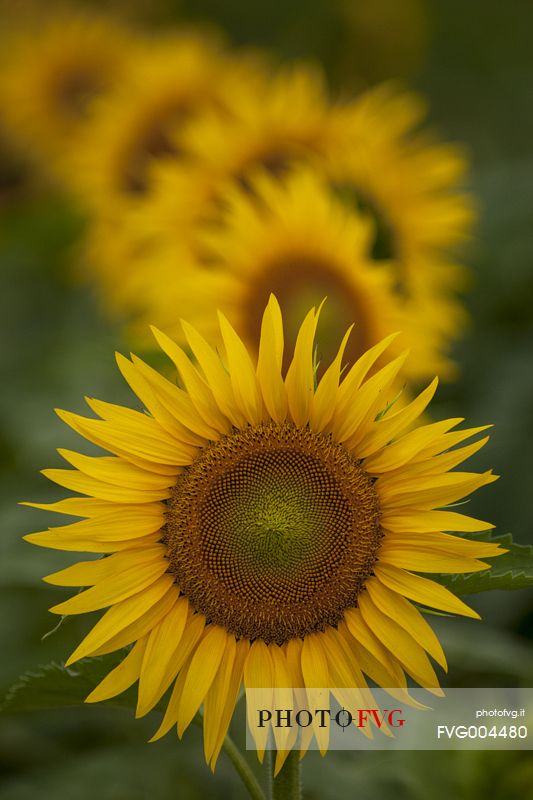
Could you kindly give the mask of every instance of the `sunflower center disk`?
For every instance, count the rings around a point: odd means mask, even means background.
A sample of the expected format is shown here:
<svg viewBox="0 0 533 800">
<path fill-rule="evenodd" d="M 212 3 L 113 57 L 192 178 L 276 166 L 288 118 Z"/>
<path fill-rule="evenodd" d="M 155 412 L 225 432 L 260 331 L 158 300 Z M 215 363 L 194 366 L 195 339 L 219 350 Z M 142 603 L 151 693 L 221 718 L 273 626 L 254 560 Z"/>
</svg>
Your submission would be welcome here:
<svg viewBox="0 0 533 800">
<path fill-rule="evenodd" d="M 169 564 L 180 588 L 197 611 L 239 637 L 278 643 L 338 624 L 346 608 L 357 604 L 357 597 L 372 570 L 382 536 L 377 495 L 371 479 L 345 449 L 332 443 L 329 437 L 291 425 L 270 423 L 228 436 L 208 448 L 178 480 L 169 503 L 166 530 Z"/>
</svg>

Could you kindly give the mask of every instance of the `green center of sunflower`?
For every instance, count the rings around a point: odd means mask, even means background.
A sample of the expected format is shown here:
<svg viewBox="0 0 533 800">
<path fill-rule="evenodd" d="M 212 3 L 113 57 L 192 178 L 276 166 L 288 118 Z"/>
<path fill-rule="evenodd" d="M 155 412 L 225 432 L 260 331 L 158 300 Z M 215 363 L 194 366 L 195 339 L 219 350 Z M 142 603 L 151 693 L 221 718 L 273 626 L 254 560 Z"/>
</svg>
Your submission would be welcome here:
<svg viewBox="0 0 533 800">
<path fill-rule="evenodd" d="M 209 447 L 180 475 L 169 502 L 165 537 L 171 571 L 194 609 L 236 636 L 279 643 L 338 624 L 346 608 L 356 606 L 358 596 L 375 563 L 382 536 L 379 520 L 379 502 L 372 480 L 349 453 L 326 436 L 286 423 L 279 425 L 272 422 L 227 436 Z"/>
</svg>

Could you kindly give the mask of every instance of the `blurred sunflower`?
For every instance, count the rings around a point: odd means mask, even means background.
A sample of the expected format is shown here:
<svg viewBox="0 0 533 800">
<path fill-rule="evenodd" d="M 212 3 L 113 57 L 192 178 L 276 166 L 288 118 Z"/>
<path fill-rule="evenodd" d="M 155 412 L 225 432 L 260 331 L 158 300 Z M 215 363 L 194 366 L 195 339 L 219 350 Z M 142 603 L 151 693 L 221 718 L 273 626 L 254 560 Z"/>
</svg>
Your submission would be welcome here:
<svg viewBox="0 0 533 800">
<path fill-rule="evenodd" d="M 72 136 L 77 137 L 86 122 L 92 102 L 123 80 L 137 45 L 136 38 L 122 25 L 107 16 L 77 10 L 69 12 L 65 10 L 52 15 L 37 14 L 33 24 L 18 25 L 13 35 L 2 42 L 3 50 L 1 59 L 0 94 L 3 125 L 11 140 L 54 176 L 58 169 L 62 172 L 62 158 L 65 148 L 71 144 Z"/>
<path fill-rule="evenodd" d="M 211 197 L 211 186 L 195 166 L 166 161 L 152 165 L 151 174 L 152 181 L 149 194 L 122 206 L 118 217 L 108 214 L 99 214 L 90 220 L 79 254 L 78 273 L 85 279 L 96 279 L 103 305 L 110 313 L 127 318 L 144 318 L 148 308 L 151 321 L 159 321 L 158 305 L 161 301 L 161 287 L 157 281 L 165 272 L 158 267 L 162 259 L 178 265 L 178 273 L 193 260 L 201 256 L 196 234 L 199 222 L 209 205 Z M 146 338 L 146 326 L 143 321 L 139 328 L 140 338 Z"/>
<path fill-rule="evenodd" d="M 323 154 L 332 146 L 332 133 L 337 130 L 330 113 L 323 77 L 319 71 L 303 65 L 280 71 L 272 77 L 263 69 L 259 58 L 250 55 L 230 63 L 227 85 L 231 90 L 231 114 L 221 115 L 219 106 L 203 107 L 199 113 L 173 130 L 169 152 L 173 148 L 189 157 L 151 163 L 150 190 L 121 205 L 119 219 L 112 218 L 113 236 L 109 236 L 109 219 L 99 217 L 90 225 L 83 261 L 85 272 L 95 273 L 102 286 L 107 305 L 128 312 L 137 305 L 139 281 L 148 284 L 159 246 L 181 253 L 185 246 L 197 260 L 208 260 L 198 237 L 198 230 L 204 223 L 218 219 L 221 208 L 221 197 L 228 186 L 236 182 L 249 188 L 248 175 L 260 167 L 280 177 L 293 161 Z M 92 174 L 91 181 L 102 172 L 97 165 L 92 171 L 85 168 L 77 170 L 83 181 Z M 213 86 L 224 87 L 220 67 L 217 74 L 211 73 Z M 101 183 L 93 193 L 95 197 L 113 196 Z M 117 123 L 111 108 L 108 117 L 111 126 Z M 88 134 L 87 149 L 95 134 Z"/>
<path fill-rule="evenodd" d="M 335 354 L 338 341 L 353 319 L 358 323 L 347 353 L 352 361 L 387 334 L 399 329 L 403 331 L 402 344 L 412 347 L 414 358 L 406 373 L 414 380 L 447 371 L 449 363 L 432 319 L 416 314 L 406 314 L 394 290 L 394 263 L 376 262 L 370 256 L 374 228 L 372 220 L 347 207 L 332 194 L 326 182 L 310 169 L 298 168 L 281 181 L 263 173 L 249 173 L 246 188 L 231 186 L 219 194 L 218 224 L 197 231 L 196 242 L 210 266 L 207 270 L 193 257 L 177 249 L 178 242 L 165 248 L 160 244 L 157 254 L 133 264 L 127 283 L 136 286 L 132 296 L 142 297 L 141 328 L 149 318 L 167 330 L 177 332 L 176 308 L 184 307 L 214 339 L 217 335 L 210 310 L 218 305 L 228 316 L 249 348 L 258 351 L 261 313 L 272 291 L 278 297 L 284 313 L 289 341 L 294 343 L 303 311 L 328 296 L 328 303 L 321 317 L 319 359 L 326 365 Z M 161 240 L 175 239 L 168 231 Z"/>
<path fill-rule="evenodd" d="M 215 115 L 227 119 L 244 80 L 252 84 L 260 71 L 259 60 L 249 56 L 228 58 L 215 37 L 184 31 L 177 34 L 147 42 L 129 73 L 127 80 L 95 107 L 91 123 L 85 127 L 83 138 L 76 142 L 71 154 L 72 187 L 91 210 L 117 217 L 122 213 L 122 207 L 143 197 L 150 188 L 152 166 L 160 161 L 180 159 L 187 154 L 181 134 L 182 128 L 201 111 L 211 109 Z"/>
<path fill-rule="evenodd" d="M 376 270 L 375 283 L 386 273 L 392 276 L 387 291 L 404 317 L 399 323 L 392 320 L 396 313 L 385 302 L 374 343 L 384 332 L 399 327 L 408 335 L 416 351 L 410 371 L 414 379 L 438 372 L 442 377 L 452 377 L 455 369 L 447 354 L 465 323 L 465 311 L 455 295 L 465 280 L 463 270 L 452 262 L 450 252 L 468 236 L 473 216 L 471 200 L 459 187 L 466 163 L 455 147 L 432 143 L 427 135 L 415 132 L 425 110 L 418 97 L 385 85 L 344 106 L 330 105 L 321 74 L 301 65 L 279 72 L 271 82 L 257 78 L 254 92 L 245 87 L 234 101 L 233 116 L 223 118 L 214 111 L 201 113 L 180 129 L 181 145 L 190 156 L 188 161 L 163 162 L 154 170 L 150 193 L 124 211 L 122 228 L 112 236 L 93 225 L 89 241 L 105 291 L 119 311 L 140 319 L 143 332 L 146 318 L 170 329 L 175 323 L 175 293 L 167 290 L 178 269 L 182 279 L 174 290 L 184 296 L 202 326 L 208 326 L 214 297 L 225 296 L 223 307 L 233 308 L 240 333 L 257 344 L 257 317 L 254 334 L 238 322 L 238 308 L 250 298 L 244 296 L 254 258 L 259 273 L 270 249 L 266 230 L 277 224 L 281 235 L 283 210 L 277 223 L 274 201 L 267 220 L 252 206 L 258 189 L 253 176 L 262 169 L 281 182 L 301 162 L 328 179 L 332 189 L 352 212 L 366 215 L 372 222 L 372 234 L 365 245 Z M 300 310 L 309 302 L 319 302 L 325 287 L 311 285 L 301 297 L 300 309 L 286 310 L 289 327 L 293 334 Z M 203 229 L 220 226 L 221 233 L 214 249 L 206 248 Z M 220 268 L 209 274 L 188 269 L 188 262 L 223 268 L 229 276 L 225 288 Z M 354 313 L 339 315 L 332 301 L 328 315 L 340 331 Z M 232 249 L 247 249 L 249 263 L 236 267 Z M 228 203 L 236 184 L 246 193 L 237 204 Z M 297 201 L 303 215 L 312 213 L 302 190 Z M 257 298 L 260 308 L 277 285 L 267 286 Z M 282 280 L 296 299 L 297 275 L 288 285 L 286 270 Z M 246 215 L 252 222 L 253 235 L 236 220 Z M 284 210 L 289 201 L 282 193 L 277 198 Z M 310 187 L 310 192 L 325 195 L 325 188 Z M 341 213 L 325 211 L 322 216 L 328 220 Z M 343 275 L 349 271 L 345 244 Z M 317 237 L 312 231 L 305 255 Z M 354 292 L 341 299 L 345 308 Z M 120 256 L 115 251 L 123 231 Z M 377 301 L 369 319 L 376 319 Z"/>
<path fill-rule="evenodd" d="M 438 531 L 483 531 L 493 526 L 444 507 L 495 479 L 494 474 L 449 471 L 485 444 L 485 438 L 458 449 L 449 449 L 484 429 L 453 430 L 461 420 L 451 419 L 406 431 L 425 409 L 435 391 L 436 381 L 401 411 L 382 415 L 390 386 L 405 361 L 405 353 L 368 378 L 369 371 L 393 340 L 390 336 L 368 351 L 343 373 L 342 365 L 350 331 L 317 386 L 313 360 L 314 340 L 319 314 L 313 307 L 300 328 L 291 363 L 283 378 L 284 335 L 280 308 L 272 296 L 264 313 L 258 359 L 255 364 L 226 318 L 219 316 L 225 362 L 189 324 L 182 323 L 194 361 L 169 337 L 155 330 L 157 342 L 178 368 L 182 389 L 136 358 L 118 357 L 118 367 L 148 413 L 88 399 L 99 420 L 58 411 L 62 419 L 84 437 L 114 455 L 95 457 L 59 451 L 75 470 L 47 470 L 44 474 L 54 482 L 85 495 L 38 507 L 84 518 L 81 522 L 28 535 L 26 539 L 44 547 L 109 554 L 103 559 L 78 563 L 44 579 L 55 585 L 91 587 L 51 609 L 58 614 L 75 614 L 109 608 L 67 662 L 133 645 L 124 659 L 87 698 L 90 703 L 117 695 L 138 681 L 138 716 L 145 715 L 173 686 L 156 739 L 176 726 L 180 737 L 203 703 L 205 757 L 214 768 L 241 686 L 301 687 L 366 686 L 365 674 L 382 686 L 406 687 L 406 673 L 428 690 L 439 693 L 438 680 L 427 654 L 445 668 L 446 660 L 435 634 L 412 602 L 451 613 L 478 616 L 446 588 L 415 573 L 470 572 L 487 568 L 479 558 L 499 554 L 498 546 Z"/>
<path fill-rule="evenodd" d="M 375 235 L 372 247 L 373 258 L 394 261 L 397 287 L 408 303 L 412 298 L 426 306 L 427 315 L 449 336 L 457 336 L 464 319 L 464 312 L 454 295 L 455 291 L 464 287 L 466 272 L 453 261 L 454 251 L 470 237 L 475 214 L 473 198 L 462 189 L 468 162 L 459 147 L 439 142 L 420 126 L 426 114 L 425 104 L 419 96 L 400 90 L 390 83 L 364 93 L 338 111 L 339 146 L 328 154 L 326 172 L 339 196 L 372 217 L 375 222 Z"/>
<path fill-rule="evenodd" d="M 293 162 L 327 154 L 334 145 L 338 131 L 332 114 L 323 74 L 318 68 L 307 64 L 297 64 L 270 75 L 243 91 L 234 105 L 235 115 L 230 121 L 208 113 L 201 115 L 186 128 L 183 138 L 188 151 L 192 153 L 203 172 L 213 182 L 215 190 L 222 181 L 234 180 L 246 187 L 249 172 L 261 168 L 276 176 L 283 176 Z"/>
</svg>

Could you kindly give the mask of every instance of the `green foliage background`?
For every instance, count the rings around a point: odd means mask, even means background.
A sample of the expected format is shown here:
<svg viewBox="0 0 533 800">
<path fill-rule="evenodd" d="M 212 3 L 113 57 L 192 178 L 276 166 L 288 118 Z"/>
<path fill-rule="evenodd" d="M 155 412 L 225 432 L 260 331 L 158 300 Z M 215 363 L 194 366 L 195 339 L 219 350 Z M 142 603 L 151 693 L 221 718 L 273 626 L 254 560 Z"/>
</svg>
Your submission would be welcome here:
<svg viewBox="0 0 533 800">
<path fill-rule="evenodd" d="M 533 542 L 532 464 L 533 426 L 533 106 L 531 102 L 533 5 L 527 0 L 428 0 L 379 0 L 296 0 L 286 3 L 204 0 L 150 3 L 114 4 L 145 24 L 163 26 L 182 17 L 220 24 L 232 42 L 267 46 L 283 58 L 309 56 L 321 59 L 335 88 L 353 89 L 387 77 L 406 78 L 427 94 L 431 103 L 431 120 L 445 138 L 465 142 L 473 162 L 472 185 L 479 198 L 482 222 L 468 258 L 474 278 L 467 302 L 473 319 L 470 329 L 456 351 L 462 372 L 457 383 L 440 388 L 436 414 L 466 417 L 471 424 L 496 423 L 490 443 L 477 458 L 476 467 L 492 466 L 503 478 L 471 501 L 470 512 L 494 521 L 500 533 L 511 530 L 520 543 Z M 61 496 L 37 471 L 46 466 L 60 466 L 54 447 L 76 447 L 76 439 L 52 413 L 56 406 L 82 411 L 84 393 L 121 402 L 129 397 L 114 364 L 113 351 L 122 347 L 118 326 L 104 317 L 95 298 L 72 277 L 69 265 L 81 223 L 63 198 L 51 196 L 43 186 L 28 191 L 8 168 L 0 193 L 0 355 L 3 375 L 0 403 L 0 497 L 2 502 L 0 549 L 0 689 L 2 693 L 25 670 L 66 655 L 92 623 L 88 618 L 70 620 L 42 643 L 40 638 L 55 622 L 46 609 L 58 600 L 58 590 L 41 584 L 41 576 L 71 561 L 67 555 L 30 547 L 19 540 L 22 533 L 49 525 L 43 514 L 16 506 L 21 499 L 52 500 Z M 171 736 L 151 746 L 145 743 L 158 725 L 154 716 L 135 723 L 130 709 L 83 707 L 0 717 L 0 800 L 53 799 L 84 800 L 169 800 L 173 798 L 241 798 L 244 791 L 222 755 L 214 779 L 203 764 L 200 731 L 191 728 L 182 744 Z M 305 758 L 304 781 L 308 798 L 425 798 L 429 789 L 435 798 L 510 800 L 530 796 L 533 779 L 533 759 L 529 753 L 416 752 L 386 754 L 331 753 L 323 760 L 315 753 Z M 533 600 L 531 589 L 469 597 L 485 621 L 434 619 L 450 660 L 449 685 L 533 685 Z"/>
</svg>

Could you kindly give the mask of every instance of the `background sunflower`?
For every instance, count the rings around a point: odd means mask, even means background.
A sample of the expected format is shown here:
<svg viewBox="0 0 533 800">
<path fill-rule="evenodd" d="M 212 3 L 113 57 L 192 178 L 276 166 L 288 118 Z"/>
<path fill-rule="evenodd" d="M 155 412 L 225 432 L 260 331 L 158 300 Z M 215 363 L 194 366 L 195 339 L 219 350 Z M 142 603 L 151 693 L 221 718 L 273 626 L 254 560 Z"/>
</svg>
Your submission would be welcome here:
<svg viewBox="0 0 533 800">
<path fill-rule="evenodd" d="M 126 25 L 107 15 L 65 7 L 49 14 L 36 6 L 32 9 L 8 8 L 4 2 L 2 11 L 10 16 L 9 25 L 2 28 L 2 44 L 0 89 L 3 99 L 2 122 L 11 145 L 42 165 L 41 169 L 52 177 L 62 172 L 62 159 L 67 142 L 85 125 L 91 104 L 99 97 L 122 83 L 136 58 L 137 41 Z"/>
<path fill-rule="evenodd" d="M 473 456 L 471 469 L 490 463 L 502 477 L 481 500 L 472 498 L 466 513 L 492 520 L 500 531 L 514 531 L 522 542 L 533 539 L 529 471 L 533 380 L 529 363 L 533 346 L 530 305 L 533 290 L 531 208 L 533 207 L 533 108 L 525 101 L 533 68 L 529 29 L 533 25 L 533 10 L 522 2 L 503 7 L 498 0 L 379 0 L 377 3 L 313 0 L 295 0 L 292 4 L 245 3 L 244 0 L 160 0 L 155 3 L 111 3 L 120 22 L 128 14 L 127 27 L 161 32 L 179 21 L 216 23 L 234 44 L 266 46 L 282 59 L 317 58 L 325 68 L 335 90 L 350 92 L 384 79 L 406 79 L 430 100 L 430 122 L 444 139 L 464 142 L 472 162 L 471 186 L 480 204 L 480 227 L 466 259 L 472 269 L 472 290 L 465 298 L 472 324 L 453 354 L 462 369 L 456 383 L 441 387 L 436 401 L 437 417 L 467 416 L 473 426 L 489 420 L 497 425 L 481 459 Z M 67 556 L 21 544 L 20 534 L 50 524 L 43 511 L 22 512 L 14 504 L 28 495 L 51 503 L 62 495 L 34 475 L 57 445 L 74 449 L 78 442 L 49 411 L 54 405 L 84 412 L 80 398 L 89 385 L 93 394 L 128 403 L 127 394 L 110 354 L 121 346 L 118 326 L 103 317 L 97 299 L 71 279 L 72 246 L 79 240 L 80 216 L 61 195 L 44 189 L 24 161 L 15 160 L 7 119 L 0 114 L 0 225 L 2 288 L 0 322 L 4 376 L 0 406 L 2 529 L 0 588 L 5 613 L 1 615 L 3 653 L 0 680 L 3 689 L 36 663 L 61 660 L 97 621 L 75 616 L 41 643 L 41 635 L 51 627 L 47 608 L 58 602 L 58 591 L 39 582 L 41 576 L 71 563 Z M 98 706 L 0 718 L 0 800 L 167 800 L 169 784 L 179 785 L 182 798 L 240 797 L 240 786 L 226 762 L 220 758 L 216 780 L 204 769 L 200 732 L 192 729 L 179 748 L 171 737 L 148 747 L 145 742 L 154 731 L 154 718 L 132 723 L 130 712 Z M 326 761 L 311 753 L 305 763 L 309 797 L 425 798 L 429 786 L 437 799 L 484 800 L 489 795 L 501 800 L 525 797 L 533 779 L 533 763 L 520 753 L 492 753 L 488 758 L 483 752 L 330 754 Z M 435 627 L 449 657 L 449 685 L 531 685 L 533 679 L 533 606 L 530 591 L 473 597 L 471 603 L 484 617 L 483 627 L 464 621 L 436 620 Z M 1 2 L 3 38 L 12 26 L 14 9 L 24 9 L 26 15 L 32 4 Z M 25 142 L 16 142 L 17 160 Z"/>
</svg>

